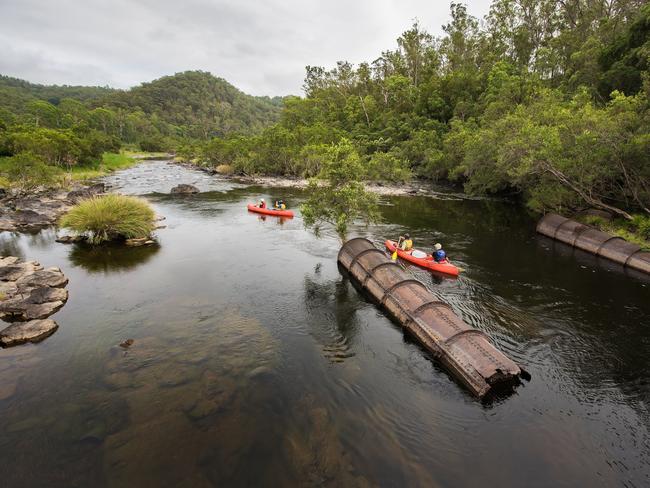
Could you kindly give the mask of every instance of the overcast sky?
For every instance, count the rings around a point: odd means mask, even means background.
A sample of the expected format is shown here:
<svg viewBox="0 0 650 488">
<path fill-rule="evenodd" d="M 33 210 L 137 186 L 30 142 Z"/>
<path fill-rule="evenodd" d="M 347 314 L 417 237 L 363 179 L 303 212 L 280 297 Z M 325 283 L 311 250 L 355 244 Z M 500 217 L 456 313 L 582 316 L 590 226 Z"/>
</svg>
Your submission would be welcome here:
<svg viewBox="0 0 650 488">
<path fill-rule="evenodd" d="M 42 83 L 97 85 L 125 88 L 181 71 L 200 69 L 224 78 L 247 93 L 262 95 L 300 94 L 305 65 L 333 66 L 337 60 L 347 60 L 355 63 L 375 60 L 383 50 L 394 48 L 396 38 L 417 18 L 425 29 L 438 36 L 442 31 L 441 26 L 449 20 L 449 1 L 432 0 L 129 0 L 0 0 L 0 73 Z M 491 0 L 473 0 L 467 2 L 470 13 L 478 17 L 486 14 Z"/>
</svg>

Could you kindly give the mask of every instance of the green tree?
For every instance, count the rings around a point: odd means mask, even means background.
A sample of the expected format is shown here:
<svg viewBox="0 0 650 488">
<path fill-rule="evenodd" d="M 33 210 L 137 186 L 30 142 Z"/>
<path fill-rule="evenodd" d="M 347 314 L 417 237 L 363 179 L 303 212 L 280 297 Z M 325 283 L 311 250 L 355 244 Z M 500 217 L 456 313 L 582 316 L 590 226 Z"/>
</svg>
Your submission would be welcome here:
<svg viewBox="0 0 650 488">
<path fill-rule="evenodd" d="M 367 191 L 363 183 L 364 175 L 364 167 L 358 154 L 349 140 L 343 139 L 337 144 L 330 147 L 328 151 L 328 158 L 323 162 L 323 166 L 318 176 L 310 180 L 308 191 L 310 197 L 301 207 L 305 226 L 313 228 L 318 235 L 323 224 L 327 223 L 333 225 L 340 238 L 345 240 L 350 223 L 358 219 L 362 219 L 367 223 L 377 222 L 380 217 L 377 206 L 378 202 L 376 195 Z"/>
</svg>

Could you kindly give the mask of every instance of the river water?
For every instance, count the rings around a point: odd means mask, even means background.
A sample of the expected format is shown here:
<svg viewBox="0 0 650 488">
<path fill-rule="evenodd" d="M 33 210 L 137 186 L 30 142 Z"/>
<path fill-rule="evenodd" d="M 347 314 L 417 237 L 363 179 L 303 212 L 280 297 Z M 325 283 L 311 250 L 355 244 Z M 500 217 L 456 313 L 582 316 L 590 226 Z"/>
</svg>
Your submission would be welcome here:
<svg viewBox="0 0 650 488">
<path fill-rule="evenodd" d="M 70 302 L 54 316 L 61 328 L 44 342 L 0 350 L 0 483 L 5 487 L 208 486 L 618 486 L 650 486 L 650 280 L 534 234 L 534 219 L 507 202 L 468 199 L 443 191 L 436 197 L 385 197 L 382 225 L 352 228 L 351 235 L 367 236 L 378 244 L 407 230 L 424 249 L 441 240 L 453 260 L 467 270 L 459 279 L 445 279 L 414 267 L 407 267 L 470 324 L 488 333 L 497 345 L 533 376 L 508 397 L 479 402 L 434 363 L 427 353 L 366 299 L 337 271 L 338 238 L 326 230 L 319 240 L 303 228 L 301 219 L 263 218 L 245 211 L 245 202 L 282 197 L 295 209 L 301 201 L 300 191 L 245 186 L 164 162 L 148 162 L 106 178 L 116 191 L 145 196 L 165 220 L 155 247 L 125 248 L 57 244 L 53 229 L 33 235 L 0 233 L 1 252 L 60 266 L 69 278 Z M 176 183 L 196 184 L 204 192 L 186 197 L 166 194 Z M 129 337 L 135 342 L 126 352 L 117 345 Z"/>
</svg>

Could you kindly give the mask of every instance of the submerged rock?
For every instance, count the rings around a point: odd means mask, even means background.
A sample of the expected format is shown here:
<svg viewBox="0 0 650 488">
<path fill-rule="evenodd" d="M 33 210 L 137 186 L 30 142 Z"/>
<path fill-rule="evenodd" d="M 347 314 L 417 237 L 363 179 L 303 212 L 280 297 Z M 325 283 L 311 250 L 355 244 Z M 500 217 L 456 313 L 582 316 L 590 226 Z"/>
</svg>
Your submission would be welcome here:
<svg viewBox="0 0 650 488">
<path fill-rule="evenodd" d="M 175 187 L 171 189 L 171 193 L 174 194 L 192 194 L 199 193 L 199 189 L 193 185 L 187 184 L 180 184 Z"/>
<path fill-rule="evenodd" d="M 45 320 L 32 320 L 28 322 L 14 323 L 0 332 L 0 345 L 5 347 L 28 342 L 38 342 L 44 339 L 53 333 L 59 327 L 53 319 L 47 319 Z"/>
</svg>

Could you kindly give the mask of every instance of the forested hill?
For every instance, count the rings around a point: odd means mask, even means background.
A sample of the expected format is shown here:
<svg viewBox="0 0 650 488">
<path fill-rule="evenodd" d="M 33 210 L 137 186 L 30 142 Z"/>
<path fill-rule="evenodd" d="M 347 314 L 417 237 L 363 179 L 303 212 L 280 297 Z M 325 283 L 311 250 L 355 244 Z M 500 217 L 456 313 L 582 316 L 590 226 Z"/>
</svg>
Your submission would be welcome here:
<svg viewBox="0 0 650 488">
<path fill-rule="evenodd" d="M 96 117 L 91 117 L 102 130 L 118 137 L 124 142 L 139 142 L 132 137 L 125 137 L 125 127 L 130 120 L 147 139 L 157 139 L 159 145 L 170 147 L 182 138 L 203 139 L 235 133 L 249 134 L 257 132 L 278 120 L 283 98 L 255 97 L 244 93 L 223 79 L 202 71 L 187 71 L 158 79 L 127 90 L 121 90 L 104 87 L 63 86 L 34 84 L 27 81 L 0 75 L 0 109 L 31 122 L 35 116 L 41 123 L 46 117 L 55 128 L 62 126 L 62 119 L 76 102 L 81 103 L 83 108 Z M 79 107 L 71 109 L 79 113 Z M 41 115 L 47 111 L 47 117 Z"/>
<path fill-rule="evenodd" d="M 155 115 L 165 122 L 180 128 L 185 136 L 203 139 L 213 136 L 231 133 L 248 133 L 255 132 L 278 120 L 282 102 L 282 98 L 256 97 L 245 94 L 223 79 L 201 71 L 187 71 L 152 81 L 126 91 L 113 92 L 96 104 L 133 109 L 140 109 L 149 115 Z"/>
<path fill-rule="evenodd" d="M 85 102 L 102 97 L 117 91 L 108 87 L 88 86 L 50 85 L 44 85 L 32 83 L 27 81 L 7 76 L 0 75 L 0 106 L 13 112 L 18 113 L 24 112 L 27 105 L 30 101 L 39 100 L 46 101 L 54 105 L 58 105 L 64 98 Z"/>
</svg>

